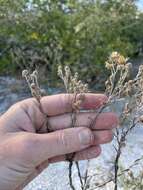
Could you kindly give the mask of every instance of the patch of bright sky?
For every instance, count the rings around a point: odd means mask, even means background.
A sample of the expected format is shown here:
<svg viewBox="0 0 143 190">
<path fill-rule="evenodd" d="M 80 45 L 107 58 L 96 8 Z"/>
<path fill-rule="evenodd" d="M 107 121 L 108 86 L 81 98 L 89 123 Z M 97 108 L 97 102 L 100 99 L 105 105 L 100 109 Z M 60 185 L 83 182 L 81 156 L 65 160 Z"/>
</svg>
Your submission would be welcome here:
<svg viewBox="0 0 143 190">
<path fill-rule="evenodd" d="M 139 0 L 137 3 L 138 6 L 140 10 L 143 10 L 143 0 Z"/>
<path fill-rule="evenodd" d="M 143 10 L 143 0 L 137 0 L 137 3 L 136 3 L 138 7 L 142 12 Z M 31 4 L 33 1 L 34 0 L 29 0 L 28 6 L 29 10 L 31 7 L 32 9 Z M 39 0 L 42 1 L 44 0 Z M 78 0 L 81 1 L 83 0 Z"/>
</svg>

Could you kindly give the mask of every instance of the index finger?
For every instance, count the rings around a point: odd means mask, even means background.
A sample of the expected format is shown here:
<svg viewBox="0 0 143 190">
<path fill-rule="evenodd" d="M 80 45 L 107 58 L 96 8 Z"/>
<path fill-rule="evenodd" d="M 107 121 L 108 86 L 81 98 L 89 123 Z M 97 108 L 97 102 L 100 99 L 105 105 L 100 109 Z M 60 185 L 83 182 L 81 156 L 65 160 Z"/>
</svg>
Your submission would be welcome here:
<svg viewBox="0 0 143 190">
<path fill-rule="evenodd" d="M 45 113 L 49 116 L 53 116 L 62 114 L 71 112 L 73 108 L 73 101 L 75 97 L 75 95 L 73 94 L 57 94 L 59 95 L 54 95 L 46 97 L 43 97 L 41 100 L 42 107 L 44 112 Z M 84 99 L 80 106 L 80 108 L 85 110 L 96 109 L 100 108 L 107 100 L 107 97 L 103 94 L 97 94 L 88 93 L 84 94 Z M 77 99 L 78 97 L 80 95 L 77 95 Z"/>
</svg>

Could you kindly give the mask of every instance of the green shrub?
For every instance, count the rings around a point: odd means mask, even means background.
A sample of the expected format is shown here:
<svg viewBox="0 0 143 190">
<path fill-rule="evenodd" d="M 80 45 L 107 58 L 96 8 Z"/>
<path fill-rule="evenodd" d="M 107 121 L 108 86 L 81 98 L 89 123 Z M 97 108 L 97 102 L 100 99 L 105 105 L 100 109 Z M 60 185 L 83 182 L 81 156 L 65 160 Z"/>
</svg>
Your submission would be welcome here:
<svg viewBox="0 0 143 190">
<path fill-rule="evenodd" d="M 73 70 L 78 70 L 84 80 L 85 74 L 88 81 L 94 81 L 98 76 L 100 74 L 104 73 L 104 63 L 107 56 L 113 51 L 118 51 L 122 53 L 126 56 L 133 56 L 138 49 L 138 45 L 143 37 L 143 16 L 137 9 L 134 3 L 130 3 L 130 1 L 122 0 L 118 1 L 112 0 L 107 0 L 103 2 L 99 0 L 95 2 L 86 0 L 81 2 L 70 0 L 62 2 L 63 1 L 53 1 L 49 2 L 48 0 L 40 1 L 33 0 L 30 4 L 28 0 L 13 1 L 7 0 L 2 0 L 0 3 L 0 22 L 1 26 L 0 31 L 0 52 L 5 52 L 0 55 L 0 71 L 4 73 L 5 69 L 10 72 L 20 70 L 24 68 L 29 68 L 33 69 L 34 66 L 41 68 L 41 72 L 48 70 L 48 80 L 56 81 L 55 71 L 58 64 L 67 64 L 72 65 Z"/>
</svg>

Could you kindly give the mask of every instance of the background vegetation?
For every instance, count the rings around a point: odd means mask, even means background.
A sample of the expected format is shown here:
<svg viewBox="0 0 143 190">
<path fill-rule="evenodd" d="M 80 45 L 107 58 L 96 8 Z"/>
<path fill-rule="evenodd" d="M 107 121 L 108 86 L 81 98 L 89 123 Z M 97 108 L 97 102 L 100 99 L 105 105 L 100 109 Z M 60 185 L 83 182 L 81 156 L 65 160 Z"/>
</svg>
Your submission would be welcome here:
<svg viewBox="0 0 143 190">
<path fill-rule="evenodd" d="M 10 74 L 21 73 L 22 68 L 29 68 L 33 69 L 35 66 L 40 68 L 42 75 L 48 78 L 49 82 L 56 81 L 56 72 L 58 64 L 64 64 L 72 65 L 73 70 L 78 70 L 82 78 L 86 77 L 87 82 L 91 83 L 100 80 L 99 75 L 104 76 L 104 63 L 108 56 L 113 51 L 117 51 L 123 53 L 123 55 L 131 57 L 137 56 L 142 50 L 143 42 L 143 13 L 138 10 L 136 4 L 136 0 L 95 0 L 84 0 L 80 1 L 74 0 L 15 0 L 0 0 L 0 74 Z M 44 73 L 48 71 L 48 75 Z"/>
</svg>

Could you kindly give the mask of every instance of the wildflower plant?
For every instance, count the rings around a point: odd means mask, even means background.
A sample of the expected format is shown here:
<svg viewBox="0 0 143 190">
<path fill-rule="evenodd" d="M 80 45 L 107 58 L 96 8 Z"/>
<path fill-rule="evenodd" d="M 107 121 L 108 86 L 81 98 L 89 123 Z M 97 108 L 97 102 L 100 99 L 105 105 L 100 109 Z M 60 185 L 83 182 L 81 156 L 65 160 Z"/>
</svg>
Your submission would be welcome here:
<svg viewBox="0 0 143 190">
<path fill-rule="evenodd" d="M 108 97 L 108 100 L 104 104 L 99 110 L 95 110 L 96 114 L 95 118 L 91 121 L 88 127 L 91 128 L 96 122 L 96 120 L 100 113 L 110 109 L 112 111 L 116 107 L 116 103 L 120 102 L 122 105 L 122 109 L 119 114 L 120 118 L 120 128 L 116 129 L 114 134 L 116 141 L 114 146 L 116 154 L 115 154 L 113 163 L 114 167 L 114 177 L 106 182 L 97 185 L 96 188 L 102 187 L 106 185 L 108 181 L 114 181 L 114 190 L 118 189 L 119 176 L 130 169 L 120 171 L 119 163 L 122 152 L 122 149 L 126 146 L 126 142 L 128 134 L 136 127 L 138 123 L 143 121 L 143 115 L 142 117 L 143 107 L 143 66 L 141 65 L 135 78 L 131 80 L 132 68 L 132 63 L 128 62 L 128 58 L 126 58 L 122 55 L 117 52 L 113 52 L 109 57 L 105 65 L 110 74 L 105 84 L 106 88 L 105 93 Z M 62 68 L 60 65 L 58 69 L 58 74 L 63 81 L 68 94 L 69 93 L 74 93 L 75 95 L 80 94 L 82 95 L 82 100 L 83 102 L 84 92 L 88 92 L 87 85 L 83 85 L 81 81 L 78 81 L 77 73 L 72 77 L 70 69 L 66 65 L 65 70 L 65 76 L 63 73 Z M 88 178 L 88 167 L 86 168 L 86 176 L 82 177 L 87 179 L 80 184 L 82 185 L 81 189 L 86 189 L 90 187 L 90 181 Z M 80 111 L 80 107 L 81 99 L 77 110 Z M 73 183 L 70 187 L 73 189 Z M 77 104 L 76 100 L 73 104 Z M 142 159 L 138 159 L 135 163 L 140 160 Z M 74 113 L 77 114 L 76 110 Z M 72 126 L 74 127 L 75 122 Z"/>
<path fill-rule="evenodd" d="M 96 123 L 96 121 L 101 112 L 112 111 L 116 110 L 116 104 L 119 103 L 122 105 L 118 113 L 120 121 L 120 127 L 115 130 L 114 134 L 115 138 L 115 142 L 114 146 L 115 152 L 113 163 L 113 176 L 99 184 L 95 182 L 94 187 L 90 188 L 90 183 L 94 175 L 89 177 L 89 169 L 90 161 L 88 161 L 87 167 L 84 177 L 81 173 L 80 167 L 77 161 L 75 163 L 82 190 L 93 189 L 98 189 L 105 186 L 111 182 L 114 184 L 114 190 L 119 190 L 119 178 L 120 178 L 131 171 L 132 167 L 136 166 L 143 158 L 143 156 L 135 161 L 130 167 L 126 169 L 122 169 L 119 164 L 120 158 L 121 157 L 123 148 L 126 146 L 127 141 L 127 137 L 135 127 L 137 127 L 140 122 L 143 122 L 143 65 L 140 65 L 137 75 L 133 78 L 131 78 L 132 68 L 132 64 L 124 56 L 117 52 L 113 52 L 109 57 L 105 64 L 106 69 L 108 70 L 110 74 L 105 84 L 105 93 L 108 97 L 108 99 L 102 106 L 99 110 L 90 110 L 96 113 L 94 118 L 92 119 L 87 127 L 92 128 Z M 84 101 L 85 97 L 85 93 L 89 92 L 88 85 L 83 83 L 79 78 L 78 73 L 73 74 L 69 66 L 62 67 L 63 66 L 59 65 L 57 73 L 59 77 L 63 82 L 65 89 L 66 93 L 70 95 L 73 94 L 72 108 L 71 117 L 71 127 L 78 127 L 78 113 L 85 111 L 81 109 L 81 105 Z M 43 112 L 40 100 L 42 96 L 42 92 L 39 86 L 38 81 L 38 72 L 34 71 L 31 75 L 28 70 L 24 70 L 22 74 L 25 78 L 31 91 L 32 96 L 38 101 L 41 108 L 41 112 Z M 69 163 L 69 182 L 71 190 L 76 190 L 73 182 L 72 175 L 72 165 L 73 167 L 75 153 L 66 155 L 66 159 Z M 49 116 L 45 115 L 47 123 L 47 129 L 48 127 L 48 117 Z"/>
<path fill-rule="evenodd" d="M 80 106 L 81 104 L 84 100 L 84 93 L 87 93 L 88 91 L 88 86 L 87 84 L 83 84 L 81 80 L 79 80 L 78 72 L 77 74 L 76 72 L 73 76 L 71 71 L 69 67 L 70 66 L 65 66 L 63 69 L 61 65 L 58 68 L 58 75 L 62 80 L 64 84 L 66 92 L 67 93 L 71 94 L 72 93 L 74 98 L 73 99 L 72 105 L 71 122 L 72 123 L 71 127 L 75 127 L 79 125 L 75 124 L 79 122 L 77 120 L 77 115 L 80 111 Z M 75 154 L 76 153 L 72 153 L 72 154 L 66 156 L 66 160 L 69 161 L 69 178 L 70 186 L 72 190 L 76 190 L 73 183 L 72 176 L 72 170 L 73 162 Z M 80 168 L 78 163 L 77 161 L 75 162 L 78 173 L 79 181 L 80 179 L 81 189 L 84 190 L 84 185 L 83 180 L 81 174 Z"/>
<path fill-rule="evenodd" d="M 143 111 L 143 67 L 141 64 L 140 66 L 137 74 L 135 78 L 131 80 L 130 77 L 132 68 L 132 64 L 128 62 L 128 59 L 127 59 L 122 55 L 117 52 L 113 52 L 106 63 L 106 68 L 110 71 L 110 75 L 105 83 L 106 89 L 105 93 L 108 97 L 108 102 L 105 107 L 109 107 L 112 111 L 114 109 L 117 102 L 120 102 L 122 105 L 122 109 L 119 114 L 120 118 L 120 128 L 116 129 L 115 133 L 114 134 L 116 141 L 114 148 L 116 153 L 115 154 L 113 163 L 114 169 L 113 174 L 114 172 L 114 177 L 99 185 L 98 183 L 97 188 L 105 186 L 109 182 L 114 182 L 114 190 L 117 190 L 119 187 L 119 177 L 131 170 L 132 166 L 125 170 L 120 170 L 120 168 L 119 163 L 123 148 L 126 146 L 127 141 L 127 137 L 135 127 L 137 127 L 139 122 L 142 122 L 143 116 L 142 117 Z M 135 165 L 142 160 L 142 158 L 135 161 Z"/>
<path fill-rule="evenodd" d="M 50 129 L 48 121 L 48 115 L 44 112 L 42 107 L 41 100 L 42 96 L 46 95 L 45 90 L 40 88 L 40 86 L 38 80 L 38 71 L 36 70 L 34 70 L 31 74 L 30 71 L 26 70 L 23 70 L 22 75 L 23 79 L 24 77 L 26 81 L 31 92 L 31 95 L 35 98 L 39 105 L 39 108 L 41 112 L 45 117 L 45 120 L 44 125 L 49 133 Z"/>
</svg>

